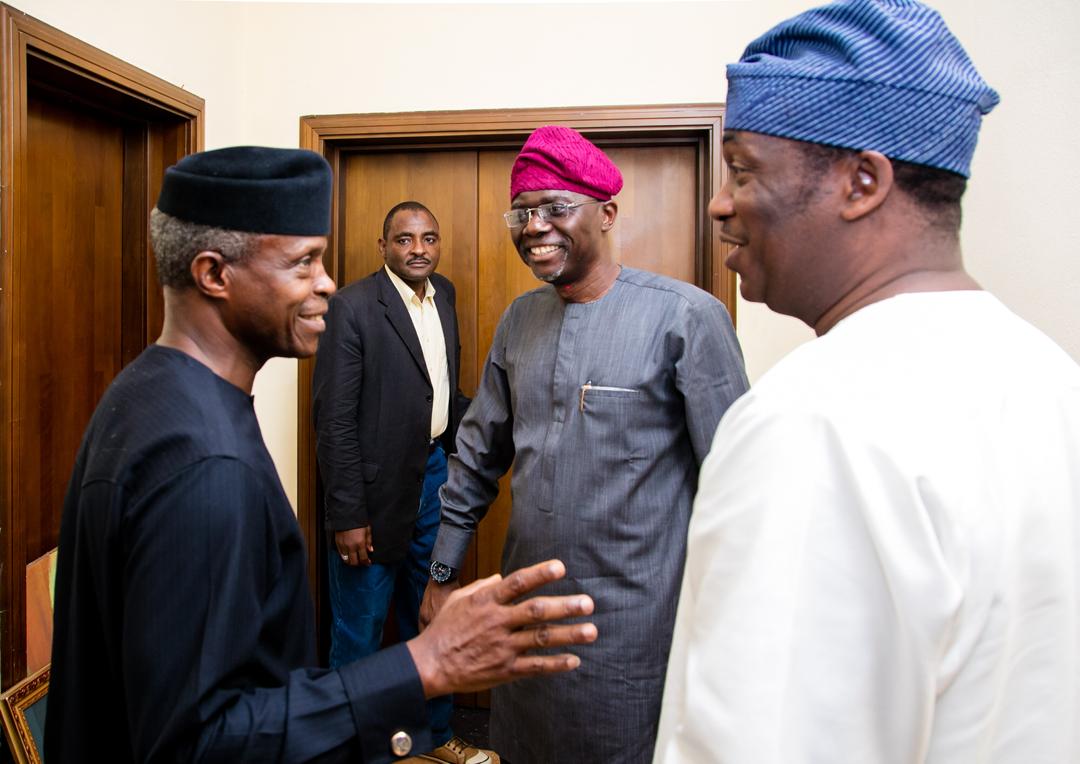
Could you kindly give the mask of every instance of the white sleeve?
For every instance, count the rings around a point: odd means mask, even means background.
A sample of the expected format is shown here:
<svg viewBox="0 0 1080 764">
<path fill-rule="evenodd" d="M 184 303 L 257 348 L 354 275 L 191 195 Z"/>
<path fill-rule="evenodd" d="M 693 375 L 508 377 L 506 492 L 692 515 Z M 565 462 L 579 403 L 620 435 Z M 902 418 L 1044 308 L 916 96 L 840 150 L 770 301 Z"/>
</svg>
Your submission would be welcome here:
<svg viewBox="0 0 1080 764">
<path fill-rule="evenodd" d="M 913 762 L 925 752 L 937 685 L 939 660 L 963 594 L 926 506 L 925 487 L 903 475 L 887 453 L 840 434 L 829 421 L 808 414 L 756 415 L 750 407 L 736 405 L 721 425 L 702 471 L 689 530 L 688 554 L 668 672 L 655 761 L 670 764 L 713 762 L 756 764 L 814 762 Z"/>
</svg>

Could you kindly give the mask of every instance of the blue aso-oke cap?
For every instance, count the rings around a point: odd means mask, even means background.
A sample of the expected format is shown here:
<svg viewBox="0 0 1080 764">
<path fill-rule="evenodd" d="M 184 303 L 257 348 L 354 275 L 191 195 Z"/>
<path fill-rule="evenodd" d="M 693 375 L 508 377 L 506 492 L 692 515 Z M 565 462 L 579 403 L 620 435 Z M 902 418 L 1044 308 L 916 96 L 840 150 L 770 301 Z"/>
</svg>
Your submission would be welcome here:
<svg viewBox="0 0 1080 764">
<path fill-rule="evenodd" d="M 728 94 L 725 129 L 748 131 L 850 149 L 878 151 L 893 159 L 940 168 L 968 177 L 981 119 L 1000 102 L 998 94 L 981 78 L 961 46 L 936 11 L 913 0 L 844 0 L 806 12 L 782 23 L 748 45 L 739 63 L 727 66 Z"/>
</svg>

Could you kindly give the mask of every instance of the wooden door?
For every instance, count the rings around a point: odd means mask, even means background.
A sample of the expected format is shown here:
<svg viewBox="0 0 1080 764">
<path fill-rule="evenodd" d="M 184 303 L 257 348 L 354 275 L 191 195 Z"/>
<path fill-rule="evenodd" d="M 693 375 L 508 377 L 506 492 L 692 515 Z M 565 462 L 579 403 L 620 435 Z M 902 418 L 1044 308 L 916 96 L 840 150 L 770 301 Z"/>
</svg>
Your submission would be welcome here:
<svg viewBox="0 0 1080 764">
<path fill-rule="evenodd" d="M 340 286 L 364 278 L 383 266 L 384 262 L 378 253 L 377 246 L 386 212 L 396 204 L 408 200 L 419 201 L 430 209 L 439 223 L 442 246 L 438 272 L 452 281 L 455 286 L 462 351 L 460 383 L 465 392 L 475 390 L 476 381 L 476 270 L 477 266 L 476 151 L 431 152 L 355 153 L 343 158 L 341 177 L 341 213 L 338 233 L 343 245 L 339 275 Z"/>
<path fill-rule="evenodd" d="M 124 129 L 114 121 L 43 98 L 33 98 L 28 107 L 27 160 L 35 169 L 25 184 L 27 246 L 18 256 L 21 276 L 12 286 L 15 375 L 13 440 L 24 445 L 13 454 L 13 472 L 22 477 L 11 486 L 14 505 L 34 509 L 26 516 L 27 557 L 33 560 L 57 545 L 59 511 L 83 430 L 102 394 L 120 368 L 122 254 L 122 212 Z"/>
<path fill-rule="evenodd" d="M 367 276 L 383 264 L 376 247 L 386 211 L 403 200 L 417 200 L 429 207 L 440 222 L 442 255 L 439 271 L 454 282 L 458 295 L 457 310 L 462 340 L 461 389 L 471 396 L 474 392 L 500 316 L 515 297 L 541 285 L 519 258 L 501 214 L 509 208 L 509 174 L 518 149 L 467 149 L 444 151 L 353 152 L 340 157 L 339 231 L 342 259 L 337 271 L 343 285 Z M 608 152 L 624 173 L 626 185 L 617 198 L 619 212 L 611 243 L 618 260 L 627 265 L 662 273 L 693 283 L 696 270 L 698 156 L 696 146 L 678 145 L 658 147 L 611 147 Z M 499 496 L 481 526 L 464 571 L 466 579 L 497 573 L 510 510 L 509 481 L 504 477 Z"/>
<path fill-rule="evenodd" d="M 624 188 L 616 198 L 618 213 L 612 235 L 612 249 L 617 260 L 628 266 L 648 270 L 694 283 L 696 256 L 696 208 L 698 155 L 694 146 L 669 146 L 644 148 L 604 147 L 624 176 Z M 476 275 L 481 295 L 478 301 L 477 380 L 502 313 L 517 296 L 541 285 L 521 261 L 501 214 L 509 208 L 510 170 L 518 151 L 481 151 L 478 172 L 478 270 Z M 478 530 L 475 548 L 465 569 L 480 578 L 498 572 L 511 508 L 509 474 L 500 481 L 500 493 Z"/>
<path fill-rule="evenodd" d="M 719 264 L 726 248 L 706 216 L 706 204 L 721 184 L 722 158 L 720 153 L 723 107 L 708 105 L 612 107 L 318 116 L 301 118 L 301 146 L 324 153 L 335 171 L 334 227 L 326 259 L 328 269 L 340 286 L 367 275 L 381 265 L 375 246 L 386 210 L 409 198 L 427 204 L 439 219 L 443 238 L 441 273 L 455 282 L 462 339 L 462 389 L 472 396 L 499 317 L 514 297 L 539 285 L 517 256 L 501 214 L 509 208 L 509 171 L 515 156 L 530 132 L 544 123 L 574 126 L 604 148 L 619 165 L 627 183 L 617 199 L 620 209 L 613 235 L 616 256 L 624 263 L 695 283 L 723 299 L 734 316 L 735 278 Z M 321 522 L 321 494 L 310 414 L 312 361 L 299 362 L 298 520 L 309 542 L 309 571 L 324 656 L 327 648 L 329 609 L 325 594 L 325 537 Z M 499 498 L 483 521 L 463 571 L 466 579 L 497 571 L 510 508 L 508 480 L 503 479 Z"/>
<path fill-rule="evenodd" d="M 0 128 L 0 243 L 5 254 L 0 271 L 0 371 L 0 611 L 0 665 L 4 689 L 25 678 L 28 654 L 48 655 L 50 634 L 33 628 L 27 612 L 51 625 L 51 602 L 34 600 L 35 590 L 27 587 L 27 565 L 56 547 L 65 492 L 84 429 L 101 395 L 118 372 L 160 332 L 163 305 L 149 250 L 147 219 L 166 167 L 201 146 L 202 100 L 10 8 L 0 5 L 0 109 L 7 115 Z"/>
</svg>

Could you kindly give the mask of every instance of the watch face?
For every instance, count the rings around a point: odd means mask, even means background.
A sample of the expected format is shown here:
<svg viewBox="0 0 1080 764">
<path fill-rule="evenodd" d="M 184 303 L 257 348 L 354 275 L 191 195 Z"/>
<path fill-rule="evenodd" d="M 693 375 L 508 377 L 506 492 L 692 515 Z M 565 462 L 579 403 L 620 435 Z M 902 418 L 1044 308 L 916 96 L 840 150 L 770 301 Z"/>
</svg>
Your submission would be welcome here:
<svg viewBox="0 0 1080 764">
<path fill-rule="evenodd" d="M 450 579 L 453 573 L 453 569 L 449 566 L 443 563 L 437 561 L 433 561 L 430 567 L 430 572 L 432 579 L 439 583 L 445 583 Z"/>
</svg>

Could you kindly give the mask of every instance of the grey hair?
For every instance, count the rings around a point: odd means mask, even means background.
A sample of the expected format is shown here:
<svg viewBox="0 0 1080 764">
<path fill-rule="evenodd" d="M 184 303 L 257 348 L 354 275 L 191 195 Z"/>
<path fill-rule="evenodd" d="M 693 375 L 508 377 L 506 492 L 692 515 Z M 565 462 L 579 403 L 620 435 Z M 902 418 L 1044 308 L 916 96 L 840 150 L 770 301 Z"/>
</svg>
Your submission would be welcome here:
<svg viewBox="0 0 1080 764">
<path fill-rule="evenodd" d="M 190 222 L 174 217 L 155 208 L 150 213 L 150 232 L 157 268 L 158 281 L 161 286 L 181 289 L 195 286 L 191 271 L 191 265 L 198 252 L 209 251 L 218 252 L 226 263 L 241 262 L 254 251 L 261 234 L 224 229 Z"/>
</svg>

